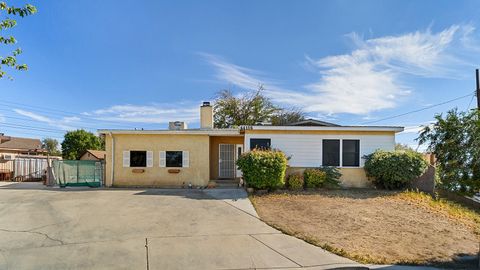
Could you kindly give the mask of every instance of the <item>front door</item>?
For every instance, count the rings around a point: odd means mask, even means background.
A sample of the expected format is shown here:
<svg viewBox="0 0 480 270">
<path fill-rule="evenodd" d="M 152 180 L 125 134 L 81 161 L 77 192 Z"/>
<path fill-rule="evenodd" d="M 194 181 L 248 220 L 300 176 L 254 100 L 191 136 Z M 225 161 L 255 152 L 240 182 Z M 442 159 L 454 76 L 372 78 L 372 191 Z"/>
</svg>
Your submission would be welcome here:
<svg viewBox="0 0 480 270">
<path fill-rule="evenodd" d="M 233 179 L 235 176 L 235 172 L 236 168 L 235 163 L 235 145 L 233 144 L 219 144 L 219 178 L 229 179 Z"/>
<path fill-rule="evenodd" d="M 243 152 L 243 144 L 237 144 L 236 147 L 236 159 L 235 161 L 239 159 Z M 237 166 L 236 173 L 236 178 L 238 178 L 242 177 L 242 173 L 240 169 Z"/>
</svg>

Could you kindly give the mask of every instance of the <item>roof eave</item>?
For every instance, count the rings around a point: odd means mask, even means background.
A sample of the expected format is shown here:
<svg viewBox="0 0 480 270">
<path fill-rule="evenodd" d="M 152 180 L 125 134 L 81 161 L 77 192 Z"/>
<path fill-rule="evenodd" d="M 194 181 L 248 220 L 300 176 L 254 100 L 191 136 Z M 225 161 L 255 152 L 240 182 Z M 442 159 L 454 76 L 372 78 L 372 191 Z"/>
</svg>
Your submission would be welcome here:
<svg viewBox="0 0 480 270">
<path fill-rule="evenodd" d="M 243 128 L 246 130 L 282 130 L 286 131 L 297 130 L 327 131 L 379 131 L 394 132 L 396 133 L 404 131 L 404 127 L 398 126 L 249 126 Z"/>
<path fill-rule="evenodd" d="M 98 133 L 103 134 L 151 134 L 155 135 L 160 134 L 158 135 L 164 134 L 173 135 L 177 134 L 188 135 L 240 135 L 240 129 L 187 129 L 183 130 L 98 130 Z"/>
</svg>

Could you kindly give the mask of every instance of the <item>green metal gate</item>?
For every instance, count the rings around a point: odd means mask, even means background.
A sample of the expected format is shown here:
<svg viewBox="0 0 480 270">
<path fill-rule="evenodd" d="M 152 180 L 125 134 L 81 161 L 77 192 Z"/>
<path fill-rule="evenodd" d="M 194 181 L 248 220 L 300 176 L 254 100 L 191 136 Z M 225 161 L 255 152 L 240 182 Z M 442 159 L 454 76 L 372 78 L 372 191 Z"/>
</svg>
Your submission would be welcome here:
<svg viewBox="0 0 480 270">
<path fill-rule="evenodd" d="M 99 187 L 103 184 L 104 168 L 104 163 L 100 161 L 84 160 L 54 160 L 52 163 L 53 172 L 56 184 L 62 187 L 71 186 L 80 186 Z"/>
</svg>

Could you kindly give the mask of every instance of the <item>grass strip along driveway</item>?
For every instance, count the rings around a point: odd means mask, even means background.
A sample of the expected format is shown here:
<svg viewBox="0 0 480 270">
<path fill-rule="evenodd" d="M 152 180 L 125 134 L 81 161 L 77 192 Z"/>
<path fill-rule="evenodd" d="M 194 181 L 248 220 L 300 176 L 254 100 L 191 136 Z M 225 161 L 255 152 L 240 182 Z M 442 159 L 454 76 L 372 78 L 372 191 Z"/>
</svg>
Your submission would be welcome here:
<svg viewBox="0 0 480 270">
<path fill-rule="evenodd" d="M 479 231 L 480 217 L 478 213 L 443 200 L 434 200 L 428 195 L 412 192 L 396 192 L 372 190 L 320 190 L 322 191 L 295 193 L 277 193 L 250 197 L 261 219 L 279 230 L 343 256 L 365 263 L 388 264 L 423 264 L 452 266 L 451 262 L 457 256 L 477 254 L 479 246 Z"/>
</svg>

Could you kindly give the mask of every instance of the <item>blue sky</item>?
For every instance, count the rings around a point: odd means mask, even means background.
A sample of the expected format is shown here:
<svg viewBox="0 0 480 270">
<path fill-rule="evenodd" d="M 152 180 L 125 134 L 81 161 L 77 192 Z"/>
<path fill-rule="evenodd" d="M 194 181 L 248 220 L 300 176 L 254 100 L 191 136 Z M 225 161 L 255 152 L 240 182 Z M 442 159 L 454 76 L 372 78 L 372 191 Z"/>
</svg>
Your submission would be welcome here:
<svg viewBox="0 0 480 270">
<path fill-rule="evenodd" d="M 301 108 L 311 117 L 343 124 L 402 125 L 407 131 L 397 136 L 397 141 L 413 145 L 418 127 L 429 123 L 435 114 L 456 107 L 463 111 L 476 105 L 471 95 L 452 102 L 416 113 L 383 121 L 378 120 L 474 93 L 474 69 L 480 67 L 479 1 L 220 1 L 53 1 L 33 1 L 39 11 L 36 15 L 22 19 L 12 31 L 24 51 L 19 60 L 28 64 L 29 72 L 10 72 L 14 80 L 0 80 L 0 131 L 13 136 L 61 138 L 66 129 L 83 128 L 94 131 L 100 128 L 164 128 L 169 120 L 185 120 L 191 128 L 198 126 L 198 106 L 201 101 L 213 99 L 217 91 L 228 88 L 238 93 L 264 84 L 266 94 L 281 106 Z M 0 55 L 5 55 L 11 48 L 1 47 Z M 16 5 L 27 3 L 23 1 L 9 1 Z"/>
</svg>

